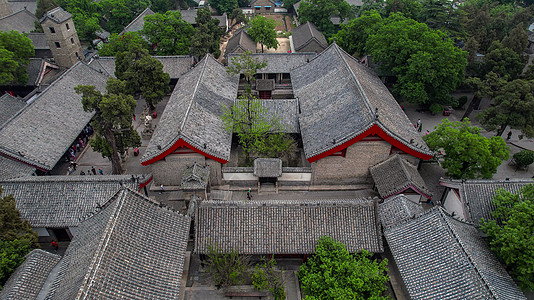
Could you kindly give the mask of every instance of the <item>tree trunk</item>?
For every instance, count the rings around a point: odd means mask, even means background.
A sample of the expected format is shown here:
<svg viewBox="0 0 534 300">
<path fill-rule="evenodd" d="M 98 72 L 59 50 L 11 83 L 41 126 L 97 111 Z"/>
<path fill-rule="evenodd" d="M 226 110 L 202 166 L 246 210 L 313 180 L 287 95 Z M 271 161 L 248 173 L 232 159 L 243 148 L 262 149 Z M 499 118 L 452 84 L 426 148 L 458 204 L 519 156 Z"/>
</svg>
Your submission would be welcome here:
<svg viewBox="0 0 534 300">
<path fill-rule="evenodd" d="M 121 174 L 123 173 L 123 169 L 122 167 L 121 160 L 118 153 L 116 140 L 113 132 L 112 129 L 105 129 L 104 132 L 104 136 L 106 139 L 110 144 L 112 148 L 111 163 L 112 161 L 112 174 L 116 175 Z"/>
<path fill-rule="evenodd" d="M 262 53 L 264 53 L 264 46 L 265 45 L 261 44 L 262 48 Z"/>
<path fill-rule="evenodd" d="M 496 135 L 497 136 L 502 136 L 502 135 L 506 129 L 508 125 L 509 124 L 503 124 L 499 129 Z"/>
</svg>

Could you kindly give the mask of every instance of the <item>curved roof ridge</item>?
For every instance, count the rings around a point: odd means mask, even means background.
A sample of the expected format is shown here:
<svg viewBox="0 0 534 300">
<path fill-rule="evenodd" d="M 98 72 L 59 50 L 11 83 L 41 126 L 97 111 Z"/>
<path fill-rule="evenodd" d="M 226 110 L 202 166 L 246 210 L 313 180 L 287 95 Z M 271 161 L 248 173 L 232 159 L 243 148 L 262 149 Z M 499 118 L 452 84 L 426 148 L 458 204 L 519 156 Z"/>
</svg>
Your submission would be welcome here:
<svg viewBox="0 0 534 300">
<path fill-rule="evenodd" d="M 199 86 L 202 80 L 206 68 L 207 62 L 210 56 L 210 54 L 206 54 L 206 55 L 199 63 L 199 64 L 203 63 L 200 75 L 198 76 L 196 84 L 193 92 L 187 109 L 185 113 L 185 116 L 180 127 L 179 131 L 179 135 L 182 135 L 182 132 L 187 120 L 196 94 Z"/>
<path fill-rule="evenodd" d="M 356 60 L 337 45 L 334 40 L 332 44 L 339 54 L 346 67 L 352 76 L 352 78 L 356 84 L 357 87 L 362 96 L 363 96 L 364 102 L 367 106 L 369 109 L 371 115 L 375 113 L 375 112 L 371 106 L 368 97 L 362 87 L 360 82 L 354 73 L 352 69 L 348 64 L 343 53 L 347 54 L 350 58 L 354 59 L 357 63 L 360 63 Z"/>
<path fill-rule="evenodd" d="M 428 155 L 432 156 L 435 154 L 430 150 L 431 149 L 418 147 L 412 143 L 405 141 L 405 139 L 390 130 L 378 119 L 374 123 L 379 126 L 382 130 L 395 139 L 400 142 L 404 145 L 413 150 Z M 425 146 L 423 145 L 422 145 L 416 144 L 420 146 Z"/>
<path fill-rule="evenodd" d="M 472 267 L 483 283 L 483 286 L 490 292 L 494 299 L 498 299 L 498 296 L 488 282 L 488 280 L 485 275 L 480 269 L 477 262 L 473 258 L 471 254 L 467 250 L 464 242 L 456 230 L 456 229 L 451 223 L 452 221 L 463 223 L 463 225 L 467 225 L 474 226 L 474 224 L 458 220 L 447 214 L 443 208 L 439 211 L 442 212 L 440 216 L 444 221 L 447 226 L 449 231 L 450 231 L 460 247 L 459 247 L 469 263 Z"/>
</svg>

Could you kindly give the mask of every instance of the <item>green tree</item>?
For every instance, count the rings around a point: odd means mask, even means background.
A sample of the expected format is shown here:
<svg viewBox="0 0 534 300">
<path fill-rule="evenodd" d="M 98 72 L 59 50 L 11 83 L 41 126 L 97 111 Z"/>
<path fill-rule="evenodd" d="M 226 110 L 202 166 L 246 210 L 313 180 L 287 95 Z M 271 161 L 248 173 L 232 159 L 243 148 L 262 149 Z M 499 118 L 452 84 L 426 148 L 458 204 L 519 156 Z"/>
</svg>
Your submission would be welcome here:
<svg viewBox="0 0 534 300">
<path fill-rule="evenodd" d="M 418 16 L 415 19 L 426 24 L 432 29 L 439 30 L 445 33 L 450 37 L 464 38 L 465 34 L 465 20 L 463 11 L 456 9 L 461 4 L 457 1 L 439 0 L 423 0 L 420 12 Z"/>
<path fill-rule="evenodd" d="M 447 171 L 447 175 L 455 179 L 491 178 L 503 160 L 509 159 L 509 149 L 504 140 L 500 137 L 495 137 L 487 138 L 481 135 L 478 127 L 472 126 L 467 118 L 462 122 L 451 122 L 446 118 L 442 123 L 436 126 L 434 131 L 424 137 L 425 143 L 434 151 L 444 152 L 442 165 Z"/>
<path fill-rule="evenodd" d="M 230 132 L 237 133 L 239 139 L 239 143 L 245 153 L 245 163 L 249 164 L 252 154 L 264 157 L 280 157 L 294 153 L 296 146 L 294 139 L 289 135 L 285 133 L 283 126 L 275 116 L 271 116 L 263 106 L 262 101 L 253 95 L 251 91 L 252 82 L 255 78 L 256 71 L 266 66 L 266 62 L 260 62 L 255 58 L 251 57 L 250 52 L 231 59 L 227 72 L 231 75 L 243 74 L 247 83 L 245 93 L 239 97 L 237 101 L 230 107 L 223 107 L 223 112 L 222 119 L 225 125 L 225 129 Z"/>
<path fill-rule="evenodd" d="M 371 259 L 372 254 L 363 249 L 361 253 L 352 255 L 346 250 L 345 245 L 328 237 L 322 237 L 317 243 L 315 254 L 302 265 L 298 272 L 298 276 L 301 282 L 301 286 L 307 295 L 306 299 L 389 299 L 383 295 L 387 288 L 387 284 L 389 280 L 387 273 L 387 266 L 388 260 L 385 259 L 380 262 Z"/>
<path fill-rule="evenodd" d="M 386 2 L 383 0 L 363 0 L 362 2 L 362 6 L 358 9 L 357 10 L 357 15 L 363 15 L 364 12 L 371 11 L 373 10 L 380 14 L 381 16 L 385 16 L 386 14 L 385 8 Z"/>
<path fill-rule="evenodd" d="M 254 41 L 261 43 L 262 47 L 262 54 L 264 50 L 264 44 L 268 48 L 278 49 L 278 42 L 276 38 L 277 36 L 275 30 L 276 24 L 274 20 L 258 15 L 252 19 L 250 23 L 250 27 L 247 32 Z"/>
<path fill-rule="evenodd" d="M 528 44 L 528 35 L 526 31 L 523 23 L 520 23 L 511 31 L 509 35 L 502 40 L 502 44 L 509 48 L 522 57 L 525 50 Z"/>
<path fill-rule="evenodd" d="M 163 13 L 164 13 L 170 10 L 174 9 L 174 5 L 175 1 L 163 0 L 152 0 L 152 4 L 151 8 L 154 12 Z"/>
<path fill-rule="evenodd" d="M 408 18 L 415 19 L 418 17 L 421 12 L 422 6 L 421 2 L 418 0 L 386 0 L 386 5 L 384 9 L 386 15 L 393 13 L 401 12 L 405 16 Z"/>
<path fill-rule="evenodd" d="M 216 59 L 221 55 L 219 46 L 220 38 L 223 32 L 219 27 L 219 20 L 212 18 L 209 8 L 198 9 L 197 12 L 196 21 L 197 25 L 194 36 L 192 38 L 192 46 L 191 50 L 194 55 L 201 58 L 208 53 L 212 53 Z"/>
<path fill-rule="evenodd" d="M 114 33 L 120 33 L 132 20 L 136 18 L 138 14 L 142 12 L 144 9 L 150 5 L 150 1 L 146 0 L 103 0 L 99 2 L 101 15 L 104 16 L 107 21 L 105 27 L 109 32 Z"/>
<path fill-rule="evenodd" d="M 534 151 L 528 150 L 521 150 L 520 152 L 513 154 L 513 158 L 518 167 L 527 167 L 531 164 L 534 163 Z"/>
<path fill-rule="evenodd" d="M 29 58 L 34 55 L 34 48 L 30 39 L 24 35 L 12 30 L 13 31 L 6 32 L 0 31 L 0 84 L 5 85 L 15 83 L 25 84 L 29 78 L 26 70 L 26 66 L 29 62 Z"/>
<path fill-rule="evenodd" d="M 32 230 L 31 226 L 27 220 L 22 220 L 14 199 L 13 195 L 2 196 L 4 190 L 0 186 L 0 290 L 11 274 L 24 260 L 25 255 L 33 249 L 38 247 L 37 238 L 37 234 Z"/>
<path fill-rule="evenodd" d="M 286 293 L 284 289 L 284 284 L 281 271 L 276 271 L 275 269 L 276 261 L 272 258 L 267 260 L 263 256 L 259 265 L 256 265 L 252 274 L 252 282 L 255 288 L 259 290 L 271 292 L 275 300 L 286 300 Z"/>
<path fill-rule="evenodd" d="M 147 50 L 142 48 L 138 44 L 125 52 L 121 52 L 116 55 L 116 65 L 115 74 L 118 79 L 123 80 L 127 83 L 123 92 L 134 95 L 140 92 L 152 111 L 155 109 L 155 105 L 162 100 L 165 95 L 169 92 L 169 86 L 170 78 L 168 74 L 164 72 L 162 63 L 149 55 Z"/>
<path fill-rule="evenodd" d="M 210 274 L 216 286 L 227 286 L 244 283 L 247 272 L 250 265 L 250 256 L 240 255 L 236 250 L 224 251 L 217 245 L 209 245 L 206 263 L 208 273 Z"/>
<path fill-rule="evenodd" d="M 54 0 L 38 0 L 37 3 L 37 5 L 35 15 L 37 19 L 41 19 L 44 14 L 45 13 L 50 10 L 58 6 L 55 2 Z"/>
<path fill-rule="evenodd" d="M 73 21 L 78 35 L 81 40 L 91 41 L 96 38 L 95 32 L 102 29 L 100 25 L 102 18 L 100 12 L 100 5 L 98 2 L 90 0 L 56 0 L 56 3 L 64 9 L 72 14 Z"/>
<path fill-rule="evenodd" d="M 96 112 L 91 123 L 95 130 L 96 136 L 89 142 L 94 150 L 101 153 L 103 157 L 110 157 L 112 164 L 112 174 L 122 174 L 123 170 L 120 155 L 126 151 L 129 147 L 137 147 L 141 145 L 140 141 L 140 137 L 132 125 L 131 118 L 134 112 L 136 106 L 136 102 L 132 96 L 123 93 L 126 88 L 126 82 L 113 78 L 109 78 L 107 84 L 107 93 L 103 95 L 94 86 L 80 85 L 74 88 L 77 93 L 82 95 L 82 102 L 84 111 L 91 112 Z"/>
<path fill-rule="evenodd" d="M 500 137 L 508 125 L 512 128 L 521 130 L 523 134 L 529 137 L 534 137 L 534 80 L 529 80 L 517 79 L 513 81 L 508 82 L 494 93 L 491 106 L 480 113 L 477 118 L 484 128 L 491 131 L 497 130 L 497 135 Z"/>
<path fill-rule="evenodd" d="M 248 19 L 240 8 L 235 8 L 229 16 L 230 20 L 231 20 L 232 28 L 236 25 L 242 23 L 247 23 Z"/>
<path fill-rule="evenodd" d="M 482 71 L 486 74 L 490 72 L 494 72 L 501 77 L 510 80 L 516 79 L 522 71 L 525 64 L 525 62 L 522 57 L 510 48 L 506 47 L 498 41 L 494 41 L 488 51 L 488 52 L 484 57 L 482 63 Z"/>
<path fill-rule="evenodd" d="M 183 20 L 180 12 L 176 11 L 169 11 L 164 14 L 156 13 L 153 15 L 149 15 L 144 18 L 145 22 L 142 32 L 147 38 L 150 44 L 155 47 L 155 54 L 160 55 L 184 55 L 189 53 L 189 49 L 191 45 L 191 39 L 195 32 L 191 24 L 188 23 Z"/>
<path fill-rule="evenodd" d="M 335 28 L 330 18 L 335 15 L 340 17 L 341 23 L 345 20 L 353 16 L 353 10 L 347 2 L 343 0 L 302 0 L 298 9 L 298 15 L 300 23 L 305 23 L 309 21 L 316 25 L 321 32 L 327 36 L 334 34 Z"/>
<path fill-rule="evenodd" d="M 366 11 L 358 18 L 352 19 L 347 24 L 341 25 L 342 29 L 335 35 L 336 43 L 350 54 L 360 57 L 364 56 L 366 52 L 365 48 L 369 35 L 382 25 L 383 19 L 376 10 L 372 10 L 370 11 Z"/>
<path fill-rule="evenodd" d="M 366 50 L 372 55 L 374 60 L 380 62 L 382 71 L 396 75 L 398 80 L 393 90 L 396 95 L 407 101 L 429 107 L 434 103 L 441 104 L 455 104 L 454 100 L 450 94 L 464 79 L 464 72 L 467 64 L 466 53 L 455 47 L 452 41 L 441 32 L 430 29 L 426 25 L 405 17 L 401 14 L 394 13 L 384 20 L 383 25 L 377 28 L 369 37 L 366 44 Z"/>
<path fill-rule="evenodd" d="M 208 3 L 213 7 L 222 15 L 224 13 L 231 14 L 233 10 L 239 7 L 239 5 L 238 0 L 212 0 Z"/>
<path fill-rule="evenodd" d="M 140 47 L 140 48 L 148 50 L 149 48 L 148 44 L 144 38 L 137 32 L 126 32 L 124 35 L 112 34 L 109 39 L 109 42 L 104 44 L 98 53 L 101 56 L 115 56 L 119 53 L 128 51 L 132 48 Z"/>
<path fill-rule="evenodd" d="M 534 185 L 530 184 L 522 188 L 519 193 L 513 194 L 504 190 L 497 191 L 493 199 L 496 208 L 492 215 L 496 219 L 502 220 L 502 222 L 498 222 L 494 220 L 482 220 L 481 230 L 488 235 L 490 247 L 501 262 L 505 264 L 507 269 L 511 276 L 517 279 L 521 288 L 525 290 L 534 290 L 534 247 L 531 247 L 534 243 Z"/>
</svg>

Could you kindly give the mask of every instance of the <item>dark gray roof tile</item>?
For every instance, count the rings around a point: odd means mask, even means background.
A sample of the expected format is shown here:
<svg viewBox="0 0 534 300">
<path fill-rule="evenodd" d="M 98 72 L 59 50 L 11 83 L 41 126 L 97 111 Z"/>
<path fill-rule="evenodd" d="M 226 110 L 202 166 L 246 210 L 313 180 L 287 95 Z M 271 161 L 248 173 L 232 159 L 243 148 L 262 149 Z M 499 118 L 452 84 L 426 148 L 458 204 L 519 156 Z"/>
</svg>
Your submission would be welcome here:
<svg viewBox="0 0 534 300">
<path fill-rule="evenodd" d="M 0 157 L 0 181 L 5 180 L 11 179 L 15 178 L 28 176 L 35 172 L 35 168 L 26 164 L 1 156 Z"/>
<path fill-rule="evenodd" d="M 266 67 L 258 70 L 257 73 L 289 73 L 293 69 L 303 65 L 312 60 L 316 55 L 316 53 L 301 53 L 254 53 L 250 56 L 254 58 L 261 62 L 266 62 Z M 235 53 L 228 56 L 229 65 L 233 64 L 231 58 L 242 54 Z"/>
<path fill-rule="evenodd" d="M 280 177 L 282 174 L 282 160 L 278 158 L 258 158 L 254 160 L 254 170 L 253 174 L 257 177 Z"/>
<path fill-rule="evenodd" d="M 0 31 L 7 31 L 14 30 L 20 33 L 28 33 L 35 29 L 35 22 L 37 19 L 31 12 L 26 9 L 22 9 L 4 17 L 0 18 Z"/>
<path fill-rule="evenodd" d="M 48 294 L 48 299 L 73 299 L 77 297 L 91 299 L 178 299 L 183 271 L 190 224 L 190 218 L 173 211 L 139 194 L 124 188 L 116 194 L 106 207 L 83 222 L 60 263 L 61 270 Z"/>
<path fill-rule="evenodd" d="M 516 195 L 524 186 L 534 183 L 533 179 L 524 179 L 514 178 L 516 179 L 504 180 L 441 180 L 440 184 L 458 189 L 461 198 L 463 202 L 467 217 L 467 221 L 471 222 L 478 226 L 482 217 L 487 220 L 491 220 L 495 219 L 490 215 L 496 208 L 492 200 L 498 189 L 503 189 Z"/>
<path fill-rule="evenodd" d="M 408 148 L 424 155 L 430 156 L 432 154 L 396 101 L 377 76 L 373 74 L 334 43 L 308 63 L 292 70 L 291 77 L 295 96 L 299 99 L 302 113 L 299 118 L 304 150 L 307 159 L 332 149 L 361 134 L 368 129 L 376 125 L 391 137 Z"/>
<path fill-rule="evenodd" d="M 168 73 L 171 79 L 175 79 L 180 78 L 183 74 L 187 72 L 193 67 L 194 63 L 194 57 L 187 55 L 182 55 L 178 56 L 152 56 L 163 64 L 163 72 Z M 115 77 L 115 57 L 98 57 L 90 61 L 89 65 L 98 70 L 101 70 L 110 76 Z"/>
<path fill-rule="evenodd" d="M 354 200 L 266 200 L 242 202 L 238 201 L 203 201 L 197 205 L 195 216 L 195 252 L 200 253 L 207 253 L 209 244 L 216 244 L 225 251 L 236 250 L 241 254 L 309 254 L 314 253 L 316 244 L 320 237 L 329 236 L 345 244 L 349 252 L 358 252 L 364 249 L 374 253 L 383 252 L 381 231 L 376 210 L 376 200 Z"/>
<path fill-rule="evenodd" d="M 257 43 L 253 41 L 251 37 L 245 32 L 244 28 L 242 28 L 237 30 L 234 34 L 228 41 L 226 48 L 226 54 L 237 52 L 236 50 L 240 49 L 242 53 L 243 52 L 249 51 L 253 53 L 256 51 Z"/>
<path fill-rule="evenodd" d="M 30 38 L 34 47 L 35 50 L 48 50 L 50 49 L 44 33 L 28 33 L 28 38 Z"/>
<path fill-rule="evenodd" d="M 435 208 L 415 219 L 409 220 L 402 224 L 385 229 L 384 233 L 411 299 L 526 299 L 504 268 L 498 261 L 480 235 L 479 231 L 472 225 L 452 218 L 441 208 Z"/>
<path fill-rule="evenodd" d="M 6 122 L 24 108 L 26 104 L 21 98 L 14 97 L 7 93 L 0 97 L 0 126 Z"/>
<path fill-rule="evenodd" d="M 416 166 L 409 162 L 398 154 L 394 154 L 384 161 L 370 168 L 370 172 L 380 195 L 384 199 L 404 191 L 407 189 L 411 189 L 427 198 L 432 197 L 432 193 L 428 189 L 423 179 L 419 173 Z"/>
<path fill-rule="evenodd" d="M 15 271 L 10 277 L 0 292 L 0 299 L 6 300 L 25 299 L 36 299 L 42 288 L 49 274 L 60 260 L 61 256 L 38 249 L 36 249 L 28 253 L 24 261 Z"/>
<path fill-rule="evenodd" d="M 225 68 L 211 56 L 207 55 L 196 67 L 180 78 L 170 98 L 157 127 L 141 160 L 145 162 L 160 156 L 178 141 L 182 140 L 205 153 L 224 160 L 229 161 L 231 143 L 231 133 L 225 130 L 221 117 L 224 105 L 229 107 L 233 102 L 237 94 L 238 82 L 238 77 L 228 75 Z"/>
<path fill-rule="evenodd" d="M 308 44 L 312 41 L 316 41 L 321 47 L 315 52 L 320 52 L 329 46 L 324 36 L 317 28 L 312 22 L 307 22 L 297 27 L 292 30 L 292 37 L 294 45 L 296 51 L 298 51 Z"/>
<path fill-rule="evenodd" d="M 71 18 L 72 18 L 72 14 L 60 7 L 56 7 L 56 8 L 46 12 L 40 20 L 40 23 L 42 23 L 47 19 L 49 19 L 53 21 L 58 24 L 59 24 L 66 21 Z"/>
<path fill-rule="evenodd" d="M 388 228 L 399 224 L 415 217 L 423 213 L 424 211 L 421 204 L 417 204 L 410 200 L 404 195 L 400 194 L 386 199 L 383 203 L 379 204 L 379 208 L 378 208 L 381 221 L 384 228 Z"/>
<path fill-rule="evenodd" d="M 67 150 L 92 117 L 93 113 L 84 112 L 81 100 L 81 96 L 74 91 L 74 87 L 78 85 L 94 85 L 98 91 L 104 92 L 106 83 L 108 77 L 94 70 L 85 64 L 78 62 L 49 86 L 41 93 L 14 118 L 0 127 L 0 151 L 3 155 L 12 157 L 41 169 L 50 171 Z"/>
<path fill-rule="evenodd" d="M 83 217 L 94 211 L 97 206 L 105 204 L 124 185 L 136 190 L 147 175 L 135 175 L 132 180 L 132 175 L 115 175 L 89 176 L 34 176 L 18 178 L 0 182 L 0 186 L 4 188 L 4 195 L 13 194 L 22 218 L 28 220 L 33 228 L 60 228 L 75 227 L 79 225 Z"/>
<path fill-rule="evenodd" d="M 121 35 L 127 32 L 137 32 L 142 30 L 144 25 L 144 17 L 148 15 L 154 15 L 155 13 L 148 7 L 142 12 L 133 20 L 126 26 L 120 34 Z"/>
<path fill-rule="evenodd" d="M 208 185 L 210 173 L 210 166 L 202 166 L 194 162 L 193 164 L 185 169 L 182 176 L 181 189 L 206 189 Z"/>
</svg>

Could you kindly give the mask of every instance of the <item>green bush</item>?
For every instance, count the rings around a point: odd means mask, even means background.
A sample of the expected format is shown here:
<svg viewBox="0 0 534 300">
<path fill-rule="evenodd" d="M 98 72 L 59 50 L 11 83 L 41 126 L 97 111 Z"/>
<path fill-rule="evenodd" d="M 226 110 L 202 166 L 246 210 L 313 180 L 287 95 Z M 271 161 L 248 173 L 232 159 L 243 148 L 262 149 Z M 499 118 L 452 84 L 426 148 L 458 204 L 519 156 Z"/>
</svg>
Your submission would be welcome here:
<svg viewBox="0 0 534 300">
<path fill-rule="evenodd" d="M 523 150 L 513 155 L 514 160 L 519 166 L 524 167 L 528 166 L 533 163 L 534 163 L 534 151 L 527 150 Z"/>
<path fill-rule="evenodd" d="M 262 291 L 269 290 L 273 295 L 275 300 L 282 300 L 286 299 L 286 293 L 284 289 L 283 280 L 280 272 L 275 271 L 274 266 L 276 265 L 276 261 L 272 258 L 268 261 L 262 256 L 261 264 L 257 265 L 254 270 L 252 276 L 252 282 L 255 288 Z"/>
<path fill-rule="evenodd" d="M 8 241 L 0 240 L 0 290 L 10 276 L 14 271 L 25 259 L 25 255 L 33 249 L 32 245 L 32 241 L 25 239 L 16 240 Z"/>
<path fill-rule="evenodd" d="M 443 106 L 439 104 L 435 103 L 433 104 L 429 107 L 429 111 L 430 110 L 432 114 L 438 114 L 443 112 Z"/>
<path fill-rule="evenodd" d="M 250 257 L 248 256 L 241 255 L 236 251 L 233 250 L 226 252 L 217 245 L 208 245 L 208 258 L 206 262 L 208 271 L 217 286 L 229 286 L 244 283 L 250 263 Z"/>
</svg>

